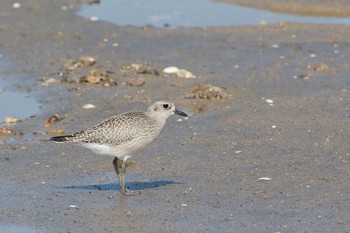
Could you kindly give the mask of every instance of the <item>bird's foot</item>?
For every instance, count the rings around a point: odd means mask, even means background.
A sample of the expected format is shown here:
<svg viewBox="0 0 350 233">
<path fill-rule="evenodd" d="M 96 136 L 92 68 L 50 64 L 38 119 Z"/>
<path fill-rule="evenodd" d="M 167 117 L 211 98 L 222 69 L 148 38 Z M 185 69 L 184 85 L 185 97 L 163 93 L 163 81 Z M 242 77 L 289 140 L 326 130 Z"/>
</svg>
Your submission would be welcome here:
<svg viewBox="0 0 350 233">
<path fill-rule="evenodd" d="M 127 196 L 133 196 L 137 194 L 127 189 L 123 190 L 125 191 L 121 190 L 121 194 Z"/>
</svg>

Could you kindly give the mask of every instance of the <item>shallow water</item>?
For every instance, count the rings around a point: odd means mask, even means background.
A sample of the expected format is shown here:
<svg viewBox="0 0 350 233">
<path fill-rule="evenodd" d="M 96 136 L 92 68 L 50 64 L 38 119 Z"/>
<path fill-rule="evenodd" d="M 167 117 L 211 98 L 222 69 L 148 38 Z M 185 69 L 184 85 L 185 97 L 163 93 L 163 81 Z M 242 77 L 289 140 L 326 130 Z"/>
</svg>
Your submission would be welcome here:
<svg viewBox="0 0 350 233">
<path fill-rule="evenodd" d="M 96 17 L 100 20 L 114 23 L 120 25 L 132 25 L 136 26 L 151 25 L 161 28 L 166 27 L 174 28 L 178 27 L 215 26 L 244 25 L 257 25 L 262 22 L 271 23 L 287 22 L 306 23 L 350 24 L 350 18 L 315 17 L 313 16 L 303 16 L 275 13 L 265 10 L 261 10 L 224 3 L 213 2 L 209 0 L 180 0 L 176 1 L 170 0 L 135 0 L 131 1 L 127 0 L 106 0 L 97 5 L 86 5 L 81 8 L 77 15 L 89 18 Z"/>
<path fill-rule="evenodd" d="M 36 233 L 38 232 L 33 229 L 29 228 L 20 226 L 8 225 L 1 225 L 0 223 L 0 232 L 7 233 Z"/>
<path fill-rule="evenodd" d="M 14 117 L 21 119 L 25 118 L 37 113 L 39 110 L 39 103 L 32 97 L 26 94 L 18 92 L 15 92 L 3 90 L 0 93 L 0 120 L 3 121 L 5 117 L 11 116 Z"/>
<path fill-rule="evenodd" d="M 4 74 L 11 70 L 11 65 L 0 53 L 0 60 L 1 58 L 0 67 L 2 71 L 0 75 L 0 127 L 5 117 L 10 117 L 8 116 L 15 117 L 21 119 L 26 118 L 39 112 L 40 108 L 40 104 L 36 101 L 34 97 L 27 93 L 24 93 L 20 91 L 16 91 L 21 88 L 15 87 L 19 84 L 19 77 L 16 77 L 10 74 Z"/>
</svg>

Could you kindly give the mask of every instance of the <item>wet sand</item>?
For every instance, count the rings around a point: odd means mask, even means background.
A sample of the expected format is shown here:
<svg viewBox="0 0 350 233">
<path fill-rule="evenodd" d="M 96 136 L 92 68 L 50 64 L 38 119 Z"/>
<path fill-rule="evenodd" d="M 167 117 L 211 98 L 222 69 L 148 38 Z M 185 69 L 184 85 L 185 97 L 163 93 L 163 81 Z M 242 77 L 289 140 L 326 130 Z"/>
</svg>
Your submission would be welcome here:
<svg viewBox="0 0 350 233">
<path fill-rule="evenodd" d="M 350 17 L 350 2 L 346 0 L 327 1 L 313 0 L 304 1 L 302 0 L 286 0 L 282 1 L 276 0 L 262 0 L 258 1 L 250 0 L 217 0 L 220 1 L 240 5 L 250 7 L 262 9 L 280 13 L 294 14 L 299 15 L 304 15 L 308 16 L 312 15 L 317 16 L 347 17 Z"/>
<path fill-rule="evenodd" d="M 29 0 L 15 10 L 10 3 L 0 2 L 0 40 L 2 59 L 12 64 L 1 72 L 8 84 L 14 76 L 17 83 L 8 89 L 28 92 L 41 102 L 41 110 L 35 117 L 24 119 L 12 129 L 25 133 L 15 143 L 0 145 L 0 179 L 2 200 L 0 206 L 0 226 L 23 227 L 36 232 L 349 232 L 349 165 L 350 159 L 349 136 L 350 108 L 349 83 L 350 26 L 281 24 L 261 26 L 216 27 L 168 30 L 149 27 L 122 27 L 102 22 L 92 22 L 74 15 L 78 1 L 72 10 L 61 10 L 61 3 Z M 170 118 L 162 135 L 154 145 L 131 158 L 134 164 L 127 169 L 127 187 L 141 194 L 131 197 L 120 196 L 111 158 L 97 156 L 83 148 L 47 142 L 49 129 L 62 129 L 69 134 L 95 124 L 114 114 L 131 110 L 144 110 L 154 99 L 171 98 L 177 105 L 192 115 L 188 120 L 178 121 L 176 117 Z M 64 66 L 68 60 L 77 60 L 82 54 L 96 58 L 96 64 L 91 68 L 106 72 L 117 82 L 117 86 L 105 87 L 99 84 L 56 82 L 43 86 L 48 79 L 63 80 Z M 190 90 L 204 83 L 224 87 L 231 97 L 219 100 L 185 99 Z M 162 74 L 163 68 L 174 65 L 191 71 L 198 78 L 186 79 Z M 138 74 L 127 66 L 146 62 L 161 74 Z M 49 128 L 44 127 L 44 121 L 55 113 L 63 119 Z M 146 81 L 143 86 L 122 85 L 140 76 Z M 93 109 L 82 108 L 87 103 L 95 105 Z M 43 136 L 32 135 L 38 131 L 45 132 Z"/>
</svg>

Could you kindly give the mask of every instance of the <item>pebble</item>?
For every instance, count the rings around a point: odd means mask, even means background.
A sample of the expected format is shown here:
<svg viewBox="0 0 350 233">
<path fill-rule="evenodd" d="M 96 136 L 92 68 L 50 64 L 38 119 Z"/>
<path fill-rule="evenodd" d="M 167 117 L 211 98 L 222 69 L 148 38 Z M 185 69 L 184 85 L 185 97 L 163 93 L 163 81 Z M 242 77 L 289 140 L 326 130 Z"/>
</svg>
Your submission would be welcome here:
<svg viewBox="0 0 350 233">
<path fill-rule="evenodd" d="M 5 117 L 4 122 L 6 125 L 15 125 L 20 122 L 21 122 L 21 120 L 15 117 Z"/>
<path fill-rule="evenodd" d="M 12 8 L 17 8 L 21 7 L 21 4 L 17 2 L 12 5 L 14 7 Z"/>
<path fill-rule="evenodd" d="M 79 59 L 80 62 L 85 66 L 91 66 L 95 64 L 96 63 L 96 59 L 94 57 L 88 56 L 81 56 Z"/>
<path fill-rule="evenodd" d="M 274 101 L 271 99 L 266 99 L 266 102 L 272 104 Z"/>
<path fill-rule="evenodd" d="M 44 121 L 44 127 L 49 127 L 55 124 L 60 121 L 60 118 L 58 114 L 55 114 L 53 115 Z"/>
<path fill-rule="evenodd" d="M 90 16 L 90 21 L 93 21 L 94 22 L 99 20 L 98 17 L 94 16 L 92 16 L 91 18 Z"/>
<path fill-rule="evenodd" d="M 134 79 L 129 82 L 127 82 L 128 85 L 133 86 L 143 86 L 145 83 L 145 79 L 141 77 L 138 77 Z"/>
<path fill-rule="evenodd" d="M 41 86 L 45 86 L 46 87 L 50 85 L 51 84 L 61 83 L 59 82 L 61 81 L 54 78 L 49 78 L 49 79 L 41 83 Z"/>
<path fill-rule="evenodd" d="M 91 104 L 86 104 L 82 107 L 85 109 L 91 109 L 97 107 L 95 105 Z"/>
<path fill-rule="evenodd" d="M 66 132 L 62 129 L 51 129 L 53 130 L 48 130 L 48 134 L 53 135 L 61 135 L 65 133 Z"/>
<path fill-rule="evenodd" d="M 77 208 L 77 206 L 75 205 L 69 205 L 69 208 Z"/>
</svg>

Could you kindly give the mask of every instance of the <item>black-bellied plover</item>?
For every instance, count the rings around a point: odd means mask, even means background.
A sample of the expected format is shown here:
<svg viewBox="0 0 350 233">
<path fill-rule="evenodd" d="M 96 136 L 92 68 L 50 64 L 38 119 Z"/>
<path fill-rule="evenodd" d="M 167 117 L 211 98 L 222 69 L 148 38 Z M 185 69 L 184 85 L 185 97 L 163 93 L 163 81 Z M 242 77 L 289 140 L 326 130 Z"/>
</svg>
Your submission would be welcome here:
<svg viewBox="0 0 350 233">
<path fill-rule="evenodd" d="M 79 144 L 91 150 L 97 154 L 104 155 L 114 156 L 113 164 L 116 172 L 118 174 L 120 186 L 120 190 L 122 194 L 131 194 L 131 192 L 126 189 L 125 183 L 126 161 L 131 155 L 147 146 L 157 139 L 165 125 L 167 118 L 172 115 L 175 114 L 182 116 L 187 116 L 184 112 L 177 110 L 172 102 L 166 101 L 157 101 L 150 106 L 146 112 L 136 111 L 119 114 L 105 120 L 97 125 L 82 131 L 69 135 L 53 137 L 49 139 L 56 142 L 70 142 Z M 121 162 L 117 163 L 119 159 Z"/>
</svg>

